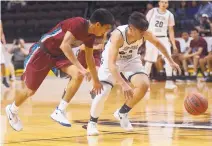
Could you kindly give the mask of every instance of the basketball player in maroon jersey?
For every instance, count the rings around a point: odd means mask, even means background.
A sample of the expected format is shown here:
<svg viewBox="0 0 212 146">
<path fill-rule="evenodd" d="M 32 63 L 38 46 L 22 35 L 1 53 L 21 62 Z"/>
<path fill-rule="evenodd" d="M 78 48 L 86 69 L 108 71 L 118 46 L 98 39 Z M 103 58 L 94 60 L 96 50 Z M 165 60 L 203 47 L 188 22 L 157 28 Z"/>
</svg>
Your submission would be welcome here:
<svg viewBox="0 0 212 146">
<path fill-rule="evenodd" d="M 93 90 L 96 94 L 100 93 L 102 89 L 102 85 L 99 80 L 97 74 L 93 57 L 93 44 L 96 36 L 103 36 L 112 26 L 114 22 L 114 17 L 108 10 L 104 9 L 97 9 L 91 16 L 89 20 L 79 17 L 71 18 L 63 21 L 58 24 L 51 30 L 47 33 L 42 36 L 41 39 L 30 48 L 30 52 L 25 61 L 25 69 L 22 78 L 26 84 L 25 88 L 17 91 L 17 94 L 14 102 L 6 107 L 6 113 L 10 124 L 14 130 L 19 131 L 23 129 L 23 127 L 19 117 L 18 116 L 18 111 L 19 107 L 26 99 L 34 94 L 37 90 L 47 75 L 50 70 L 54 67 L 60 69 L 64 72 L 72 77 L 72 79 L 68 86 L 70 91 L 68 96 L 64 95 L 64 97 L 61 101 L 59 105 L 56 109 L 51 116 L 51 118 L 59 123 L 64 126 L 70 127 L 71 125 L 67 118 L 66 119 L 65 110 L 68 104 L 71 99 L 75 94 L 79 87 L 84 77 L 88 80 L 90 79 L 90 73 L 93 79 Z M 85 52 L 86 60 L 88 67 L 91 72 L 89 73 L 80 63 L 77 59 L 72 50 L 72 45 L 76 45 L 80 40 L 85 46 Z"/>
</svg>

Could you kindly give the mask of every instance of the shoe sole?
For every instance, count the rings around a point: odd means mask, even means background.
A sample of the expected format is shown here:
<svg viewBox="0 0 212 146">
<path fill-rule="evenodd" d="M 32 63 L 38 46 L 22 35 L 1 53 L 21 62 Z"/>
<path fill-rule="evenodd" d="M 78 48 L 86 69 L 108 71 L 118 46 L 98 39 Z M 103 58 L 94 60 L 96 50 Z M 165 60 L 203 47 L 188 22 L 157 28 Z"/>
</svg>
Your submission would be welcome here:
<svg viewBox="0 0 212 146">
<path fill-rule="evenodd" d="M 16 129 L 11 125 L 10 120 L 9 111 L 10 113 L 9 109 L 9 105 L 8 107 L 7 105 L 5 109 L 8 120 L 9 123 L 12 128 L 13 129 L 18 132 L 22 130 L 24 128 L 22 128 L 19 130 Z"/>
<path fill-rule="evenodd" d="M 52 114 L 51 116 L 50 116 L 52 120 L 58 123 L 63 126 L 67 127 L 71 127 L 71 124 L 67 124 L 60 122 L 53 118 Z"/>
</svg>

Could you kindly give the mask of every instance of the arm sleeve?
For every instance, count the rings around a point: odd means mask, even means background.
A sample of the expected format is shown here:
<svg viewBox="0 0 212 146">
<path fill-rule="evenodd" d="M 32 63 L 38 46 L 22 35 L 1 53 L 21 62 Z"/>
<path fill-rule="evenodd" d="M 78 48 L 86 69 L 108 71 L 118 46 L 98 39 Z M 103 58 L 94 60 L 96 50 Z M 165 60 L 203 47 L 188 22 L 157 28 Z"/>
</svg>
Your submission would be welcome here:
<svg viewBox="0 0 212 146">
<path fill-rule="evenodd" d="M 170 26 L 174 26 L 175 25 L 175 21 L 174 16 L 172 13 L 170 13 L 169 20 L 168 24 L 169 23 L 168 25 Z"/>
</svg>

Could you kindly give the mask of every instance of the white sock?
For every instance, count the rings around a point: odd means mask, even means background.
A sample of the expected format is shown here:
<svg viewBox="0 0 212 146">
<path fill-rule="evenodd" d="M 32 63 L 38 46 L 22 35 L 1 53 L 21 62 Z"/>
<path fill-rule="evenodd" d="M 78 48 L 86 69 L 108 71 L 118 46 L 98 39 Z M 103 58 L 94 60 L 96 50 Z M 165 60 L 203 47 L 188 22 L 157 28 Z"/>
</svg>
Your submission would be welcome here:
<svg viewBox="0 0 212 146">
<path fill-rule="evenodd" d="M 15 102 L 13 102 L 10 108 L 11 112 L 15 114 L 18 113 L 18 110 L 20 108 L 15 105 Z"/>
<path fill-rule="evenodd" d="M 62 99 L 58 107 L 59 110 L 63 111 L 67 108 L 68 104 L 65 100 Z"/>
<path fill-rule="evenodd" d="M 204 73 L 205 76 L 208 76 L 208 72 L 206 70 Z"/>
<path fill-rule="evenodd" d="M 150 75 L 152 66 L 152 63 L 147 61 L 145 64 L 145 72 L 149 75 Z"/>
</svg>

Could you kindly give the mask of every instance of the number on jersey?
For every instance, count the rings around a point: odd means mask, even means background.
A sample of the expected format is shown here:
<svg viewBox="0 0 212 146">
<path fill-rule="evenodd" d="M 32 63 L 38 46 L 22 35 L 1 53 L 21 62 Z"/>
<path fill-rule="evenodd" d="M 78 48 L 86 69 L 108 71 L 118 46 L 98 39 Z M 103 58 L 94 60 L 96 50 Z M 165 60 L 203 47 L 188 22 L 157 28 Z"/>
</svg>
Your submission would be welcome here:
<svg viewBox="0 0 212 146">
<path fill-rule="evenodd" d="M 163 27 L 163 22 L 161 21 L 156 21 L 156 22 L 155 26 L 158 27 Z"/>
</svg>

